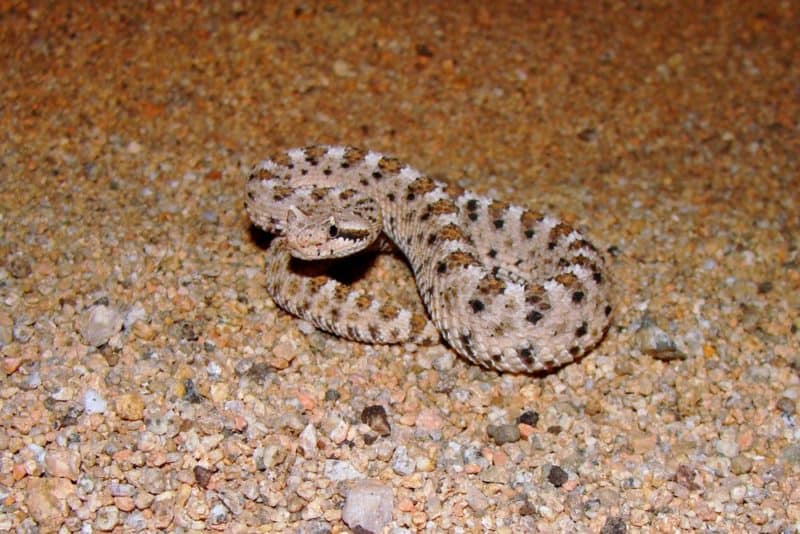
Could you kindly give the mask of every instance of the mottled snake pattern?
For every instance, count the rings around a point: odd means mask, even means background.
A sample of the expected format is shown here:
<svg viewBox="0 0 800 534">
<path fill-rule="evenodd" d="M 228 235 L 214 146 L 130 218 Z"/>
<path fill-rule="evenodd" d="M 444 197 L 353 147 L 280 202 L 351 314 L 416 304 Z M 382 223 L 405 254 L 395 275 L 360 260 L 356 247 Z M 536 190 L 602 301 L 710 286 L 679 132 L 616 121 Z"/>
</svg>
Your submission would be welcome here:
<svg viewBox="0 0 800 534">
<path fill-rule="evenodd" d="M 253 167 L 247 180 L 245 206 L 253 224 L 275 235 L 266 252 L 266 287 L 276 304 L 324 330 L 349 339 L 370 343 L 431 342 L 441 335 L 452 348 L 467 360 L 499 371 L 530 372 L 551 370 L 574 360 L 601 341 L 610 321 L 609 283 L 602 254 L 576 230 L 556 218 L 449 186 L 433 179 L 394 158 L 348 146 L 313 146 L 286 151 Z M 387 239 L 402 252 L 409 263 L 428 316 L 381 300 L 322 273 L 307 273 L 297 265 L 353 255 Z"/>
</svg>

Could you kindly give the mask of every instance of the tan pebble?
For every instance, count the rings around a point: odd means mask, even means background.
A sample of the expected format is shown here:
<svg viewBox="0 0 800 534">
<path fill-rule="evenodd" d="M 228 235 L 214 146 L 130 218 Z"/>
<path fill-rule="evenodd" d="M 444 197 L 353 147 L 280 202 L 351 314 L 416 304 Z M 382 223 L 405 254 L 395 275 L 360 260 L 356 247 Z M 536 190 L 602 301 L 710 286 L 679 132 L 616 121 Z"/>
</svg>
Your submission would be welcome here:
<svg viewBox="0 0 800 534">
<path fill-rule="evenodd" d="M 3 369 L 6 375 L 10 375 L 14 373 L 20 366 L 22 362 L 22 358 L 8 357 L 3 358 Z"/>
<path fill-rule="evenodd" d="M 439 410 L 434 408 L 421 410 L 416 418 L 415 425 L 418 429 L 427 433 L 439 430 L 444 426 L 444 421 L 440 414 Z"/>
<path fill-rule="evenodd" d="M 160 467 L 167 463 L 168 460 L 166 451 L 161 450 L 157 450 L 148 454 L 146 458 L 146 465 L 156 467 Z"/>
<path fill-rule="evenodd" d="M 123 419 L 133 421 L 142 419 L 144 410 L 144 399 L 138 393 L 128 393 L 120 396 L 117 400 L 115 404 L 117 414 Z"/>
<path fill-rule="evenodd" d="M 143 321 L 140 320 L 135 322 L 132 326 L 132 331 L 134 336 L 142 340 L 151 341 L 156 338 L 156 331 L 149 325 Z"/>
<path fill-rule="evenodd" d="M 464 468 L 464 472 L 468 474 L 476 474 L 480 472 L 482 468 L 478 465 L 473 463 L 468 463 L 470 464 L 465 464 Z"/>
<path fill-rule="evenodd" d="M 415 459 L 416 463 L 416 470 L 420 472 L 432 472 L 435 468 L 435 464 L 432 459 L 427 456 L 420 456 Z"/>
<path fill-rule="evenodd" d="M 28 416 L 26 417 L 14 417 L 11 421 L 12 427 L 19 431 L 20 433 L 25 435 L 29 434 L 32 428 L 34 421 L 32 417 Z"/>
<path fill-rule="evenodd" d="M 213 402 L 217 403 L 221 403 L 229 398 L 229 387 L 227 383 L 222 382 L 218 382 L 211 385 L 210 390 L 210 397 Z"/>
<path fill-rule="evenodd" d="M 112 458 L 114 462 L 118 464 L 121 463 L 128 462 L 130 458 L 133 454 L 133 451 L 126 449 L 120 449 L 113 454 Z"/>
<path fill-rule="evenodd" d="M 495 450 L 492 456 L 492 463 L 496 466 L 503 466 L 509 463 L 509 456 L 504 452 L 500 450 Z"/>
<path fill-rule="evenodd" d="M 114 497 L 114 505 L 119 509 L 124 512 L 131 512 L 136 508 L 134 499 L 130 497 Z"/>
<path fill-rule="evenodd" d="M 390 394 L 390 398 L 393 404 L 399 404 L 404 402 L 407 394 L 406 390 L 401 388 L 397 388 L 392 390 Z"/>
<path fill-rule="evenodd" d="M 423 511 L 417 511 L 412 514 L 412 523 L 419 527 L 423 526 L 427 521 L 427 514 Z"/>
<path fill-rule="evenodd" d="M 654 434 L 648 434 L 637 432 L 631 438 L 631 444 L 635 453 L 638 454 L 645 454 L 651 451 L 655 448 L 657 441 L 657 436 Z"/>
<path fill-rule="evenodd" d="M 15 481 L 19 481 L 27 476 L 27 472 L 24 463 L 18 463 L 13 466 L 12 471 L 12 476 Z"/>
<path fill-rule="evenodd" d="M 285 339 L 281 339 L 273 348 L 272 351 L 273 355 L 277 358 L 291 361 L 296 356 L 297 348 L 294 343 Z"/>
<path fill-rule="evenodd" d="M 269 359 L 268 363 L 273 369 L 280 370 L 284 370 L 288 368 L 291 363 L 291 360 L 280 358 L 276 358 L 274 357 Z"/>
<path fill-rule="evenodd" d="M 347 438 L 350 427 L 345 420 L 339 420 L 331 431 L 329 435 L 332 442 L 336 444 L 340 444 Z"/>
<path fill-rule="evenodd" d="M 521 437 L 526 441 L 530 436 L 534 434 L 536 429 L 532 426 L 524 423 L 519 423 L 518 426 L 520 433 Z"/>
<path fill-rule="evenodd" d="M 634 526 L 639 527 L 643 527 L 649 523 L 649 514 L 643 510 L 639 509 L 633 509 L 630 513 L 629 522 Z"/>
<path fill-rule="evenodd" d="M 413 512 L 415 508 L 414 509 L 414 504 L 412 500 L 408 498 L 402 498 L 397 505 L 398 509 L 403 512 Z"/>
<path fill-rule="evenodd" d="M 744 428 L 738 436 L 736 440 L 740 451 L 746 451 L 750 450 L 753 445 L 755 438 L 754 430 L 751 428 Z"/>
<path fill-rule="evenodd" d="M 73 481 L 77 480 L 80 473 L 81 456 L 79 452 L 74 450 L 55 450 L 48 451 L 45 457 L 45 465 L 47 474 L 51 476 L 69 479 Z"/>
<path fill-rule="evenodd" d="M 413 475 L 402 478 L 401 486 L 410 489 L 420 489 L 423 485 L 423 479 L 421 473 L 417 472 L 416 471 Z"/>
<path fill-rule="evenodd" d="M 407 426 L 412 426 L 416 423 L 417 415 L 416 413 L 407 413 L 400 416 L 399 420 L 402 425 Z"/>
<path fill-rule="evenodd" d="M 27 510 L 30 515 L 36 522 L 39 528 L 44 530 L 53 532 L 57 530 L 67 516 L 68 510 L 66 500 L 58 498 L 54 493 L 53 488 L 53 484 L 55 479 L 38 478 L 30 480 L 26 492 L 26 504 Z"/>
<path fill-rule="evenodd" d="M 288 511 L 292 513 L 296 513 L 302 510 L 305 505 L 305 501 L 297 495 L 292 495 L 287 501 L 287 507 Z"/>
<path fill-rule="evenodd" d="M 296 397 L 305 410 L 311 412 L 315 407 L 315 402 L 313 398 L 308 394 L 304 392 L 300 391 L 301 392 L 297 392 Z"/>
</svg>

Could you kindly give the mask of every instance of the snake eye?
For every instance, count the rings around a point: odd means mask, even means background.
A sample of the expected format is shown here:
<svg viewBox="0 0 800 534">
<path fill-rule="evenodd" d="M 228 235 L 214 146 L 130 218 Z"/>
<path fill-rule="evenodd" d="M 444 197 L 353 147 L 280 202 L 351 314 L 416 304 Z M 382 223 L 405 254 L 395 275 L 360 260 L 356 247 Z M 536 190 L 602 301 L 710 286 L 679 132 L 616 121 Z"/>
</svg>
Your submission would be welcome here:
<svg viewBox="0 0 800 534">
<path fill-rule="evenodd" d="M 333 238 L 337 236 L 338 234 L 338 229 L 336 225 L 332 223 L 329 227 L 329 236 Z"/>
</svg>

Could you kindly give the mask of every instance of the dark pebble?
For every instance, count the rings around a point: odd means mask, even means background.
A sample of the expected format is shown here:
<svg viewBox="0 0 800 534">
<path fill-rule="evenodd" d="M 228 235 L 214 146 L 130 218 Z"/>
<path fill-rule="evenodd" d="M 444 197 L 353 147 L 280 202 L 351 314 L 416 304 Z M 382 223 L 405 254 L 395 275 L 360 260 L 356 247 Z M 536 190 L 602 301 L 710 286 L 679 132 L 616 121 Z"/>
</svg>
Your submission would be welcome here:
<svg viewBox="0 0 800 534">
<path fill-rule="evenodd" d="M 370 426 L 370 428 L 384 437 L 390 435 L 391 429 L 386 411 L 382 405 L 373 405 L 363 408 L 361 415 L 361 422 Z"/>
<path fill-rule="evenodd" d="M 568 476 L 567 472 L 558 466 L 555 465 L 550 468 L 548 475 L 548 480 L 553 486 L 557 487 L 561 487 L 568 480 Z"/>
<path fill-rule="evenodd" d="M 516 422 L 528 425 L 534 427 L 537 425 L 539 418 L 539 414 L 532 410 L 528 410 L 520 414 Z"/>
</svg>

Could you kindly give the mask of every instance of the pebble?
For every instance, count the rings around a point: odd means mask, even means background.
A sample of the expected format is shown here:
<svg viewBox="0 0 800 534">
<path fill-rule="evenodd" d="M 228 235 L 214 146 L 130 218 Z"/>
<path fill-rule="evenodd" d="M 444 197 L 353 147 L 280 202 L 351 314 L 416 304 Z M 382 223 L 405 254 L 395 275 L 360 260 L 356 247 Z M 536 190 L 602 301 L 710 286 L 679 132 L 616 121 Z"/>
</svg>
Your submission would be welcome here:
<svg viewBox="0 0 800 534">
<path fill-rule="evenodd" d="M 56 477 L 61 477 L 76 481 L 80 473 L 81 457 L 79 452 L 74 450 L 53 450 L 47 452 L 45 458 L 46 471 L 48 475 Z"/>
<path fill-rule="evenodd" d="M 600 534 L 627 534 L 627 525 L 622 517 L 608 517 L 606 521 L 600 531 Z"/>
<path fill-rule="evenodd" d="M 738 454 L 731 458 L 731 472 L 736 475 L 742 475 L 748 473 L 752 470 L 753 465 L 753 461 L 749 457 Z"/>
<path fill-rule="evenodd" d="M 229 511 L 224 504 L 220 503 L 214 505 L 209 512 L 207 520 L 207 524 L 212 526 L 217 525 L 222 525 L 226 523 L 229 519 Z"/>
<path fill-rule="evenodd" d="M 637 334 L 637 342 L 641 351 L 659 360 L 668 361 L 686 359 L 686 354 L 680 351 L 671 337 L 654 323 L 649 317 L 645 317 L 642 321 L 642 325 Z"/>
<path fill-rule="evenodd" d="M 342 520 L 352 529 L 357 532 L 368 532 L 379 533 L 392 518 L 392 513 L 394 505 L 394 495 L 391 487 L 375 480 L 369 479 L 359 480 L 348 492 L 342 512 Z"/>
<path fill-rule="evenodd" d="M 536 411 L 530 410 L 526 410 L 518 416 L 517 421 L 518 424 L 524 424 L 535 428 L 539 420 L 539 415 Z"/>
<path fill-rule="evenodd" d="M 739 451 L 738 445 L 735 440 L 724 439 L 720 439 L 716 441 L 715 448 L 717 452 L 728 458 L 732 458 L 738 455 Z"/>
<path fill-rule="evenodd" d="M 97 530 L 105 532 L 113 530 L 118 525 L 120 517 L 119 516 L 119 511 L 116 506 L 105 506 L 97 510 L 94 526 Z"/>
<path fill-rule="evenodd" d="M 268 444 L 262 448 L 256 448 L 254 452 L 254 458 L 256 465 L 260 470 L 271 469 L 276 467 L 284 462 L 289 452 L 283 447 L 277 444 L 271 443 L 273 444 Z"/>
<path fill-rule="evenodd" d="M 29 481 L 26 496 L 26 500 L 25 504 L 28 512 L 42 530 L 44 529 L 55 532 L 67 516 L 68 510 L 67 504 L 65 499 L 59 497 L 56 484 L 58 479 L 34 478 Z"/>
<path fill-rule="evenodd" d="M 334 460 L 326 460 L 324 466 L 324 476 L 336 482 L 355 479 L 365 478 L 353 465 L 346 461 Z"/>
<path fill-rule="evenodd" d="M 432 408 L 421 410 L 416 419 L 415 426 L 417 430 L 425 434 L 433 436 L 438 434 L 444 426 L 445 422 L 438 409 Z"/>
<path fill-rule="evenodd" d="M 391 433 L 391 428 L 386 411 L 382 405 L 373 405 L 364 408 L 361 413 L 361 422 L 368 425 L 371 429 L 380 435 L 387 438 Z"/>
<path fill-rule="evenodd" d="M 487 430 L 488 435 L 494 440 L 497 445 L 519 441 L 521 436 L 519 428 L 516 424 L 503 424 L 499 425 L 488 425 Z"/>
<path fill-rule="evenodd" d="M 481 491 L 471 484 L 468 483 L 464 485 L 465 499 L 468 506 L 479 516 L 483 514 L 488 508 L 490 504 L 488 499 Z"/>
<path fill-rule="evenodd" d="M 32 273 L 31 260 L 29 257 L 23 254 L 13 254 L 7 259 L 6 268 L 11 276 L 18 279 L 23 279 L 28 277 Z"/>
<path fill-rule="evenodd" d="M 115 402 L 115 411 L 123 420 L 134 421 L 140 420 L 143 418 L 145 405 L 144 399 L 137 393 L 126 393 L 119 396 Z"/>
<path fill-rule="evenodd" d="M 108 306 L 104 305 L 95 305 L 88 309 L 82 316 L 80 328 L 80 333 L 84 341 L 88 345 L 97 347 L 109 341 L 111 337 L 122 329 L 124 317 L 119 311 Z"/>
<path fill-rule="evenodd" d="M 207 468 L 200 465 L 196 465 L 193 469 L 194 478 L 198 485 L 202 488 L 207 488 L 211 480 L 211 478 L 216 471 Z"/>
<path fill-rule="evenodd" d="M 93 389 L 87 389 L 84 394 L 83 399 L 84 410 L 89 414 L 98 413 L 104 413 L 107 408 L 107 403 L 101 394 L 97 391 Z"/>
<path fill-rule="evenodd" d="M 309 423 L 304 429 L 299 436 L 299 446 L 305 457 L 308 458 L 315 456 L 317 452 L 317 435 L 316 430 L 313 424 Z"/>
<path fill-rule="evenodd" d="M 404 476 L 410 475 L 415 471 L 416 463 L 409 455 L 405 446 L 400 446 L 395 449 L 392 459 L 391 465 L 394 472 L 399 475 Z"/>
<path fill-rule="evenodd" d="M 552 465 L 549 470 L 547 477 L 548 481 L 555 487 L 560 487 L 566 483 L 569 477 L 567 473 L 564 469 L 556 465 Z"/>
</svg>

